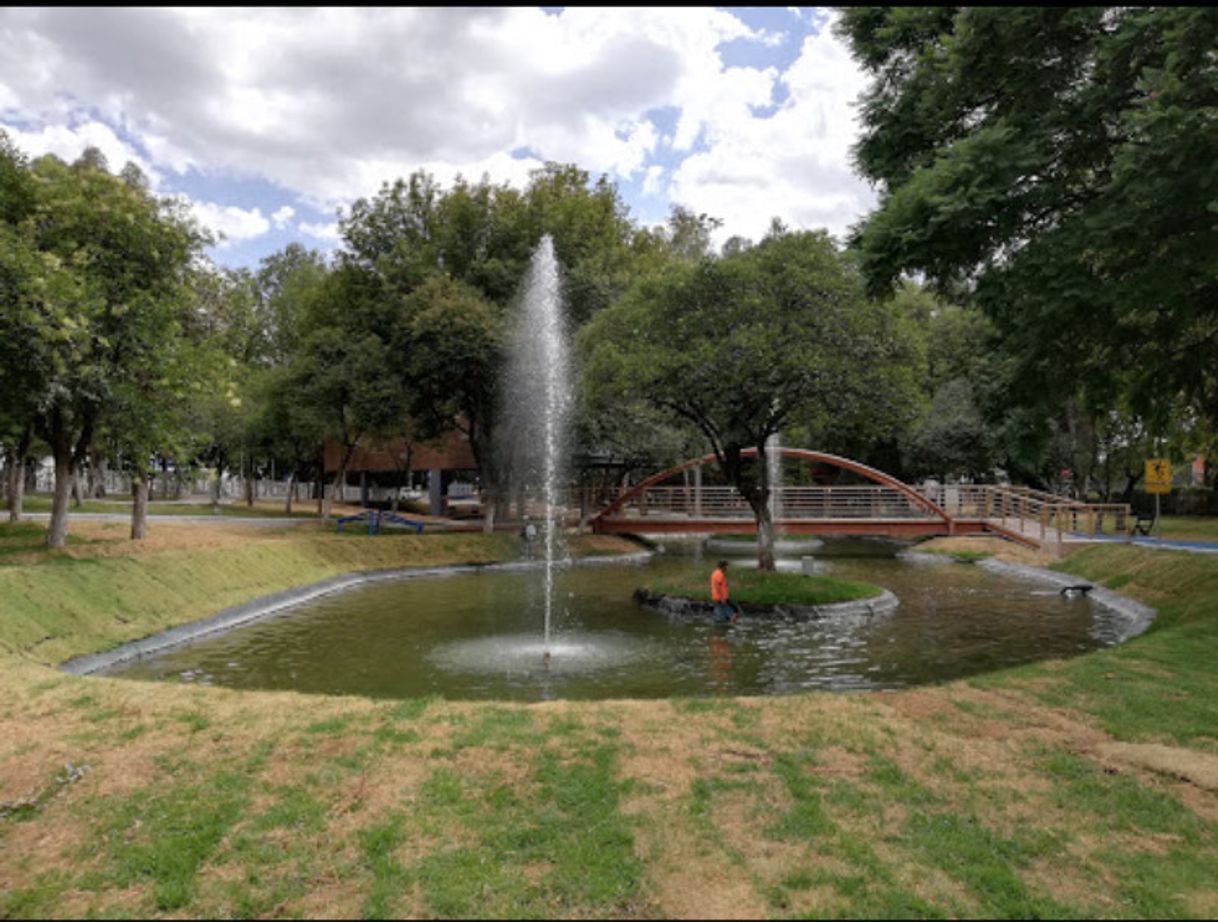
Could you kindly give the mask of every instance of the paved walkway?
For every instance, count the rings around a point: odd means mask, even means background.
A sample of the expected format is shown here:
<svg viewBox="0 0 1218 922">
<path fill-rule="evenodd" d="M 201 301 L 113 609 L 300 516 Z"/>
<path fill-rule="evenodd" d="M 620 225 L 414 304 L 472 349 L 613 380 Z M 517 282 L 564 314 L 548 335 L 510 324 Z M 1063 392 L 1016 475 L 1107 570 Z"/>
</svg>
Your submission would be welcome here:
<svg viewBox="0 0 1218 922">
<path fill-rule="evenodd" d="M 159 514 L 149 514 L 148 519 L 149 523 L 163 522 L 208 524 L 213 525 L 241 525 L 281 527 L 319 521 L 315 518 L 289 517 L 265 517 L 261 516 L 245 517 L 204 514 L 193 515 Z M 130 522 L 132 513 L 87 513 L 69 512 L 69 521 L 115 521 Z M 51 513 L 23 513 L 21 517 L 22 521 L 49 521 Z"/>
<path fill-rule="evenodd" d="M 1218 554 L 1218 543 L 1149 537 L 1098 536 L 1092 537 L 1078 533 L 1072 533 L 1072 540 L 1131 544 L 1138 546 L 1162 549 L 1178 550 L 1196 553 Z"/>
</svg>

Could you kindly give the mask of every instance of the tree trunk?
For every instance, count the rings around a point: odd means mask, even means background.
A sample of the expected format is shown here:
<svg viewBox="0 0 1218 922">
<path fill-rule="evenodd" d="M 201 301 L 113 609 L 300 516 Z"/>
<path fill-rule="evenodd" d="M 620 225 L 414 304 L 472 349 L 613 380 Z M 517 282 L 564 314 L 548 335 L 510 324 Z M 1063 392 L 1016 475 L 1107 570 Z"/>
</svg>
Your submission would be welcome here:
<svg viewBox="0 0 1218 922">
<path fill-rule="evenodd" d="M 132 475 L 132 490 L 133 500 L 131 530 L 130 536 L 132 540 L 143 540 L 146 536 L 150 476 L 143 471 L 135 471 Z"/>
<path fill-rule="evenodd" d="M 324 521 L 328 522 L 331 518 L 334 501 L 336 497 L 340 497 L 339 491 L 345 487 L 345 481 L 347 458 L 345 452 L 337 470 L 331 488 L 326 495 L 321 514 Z"/>
<path fill-rule="evenodd" d="M 774 530 L 768 502 L 763 502 L 755 511 L 758 541 L 758 570 L 773 572 L 776 568 L 774 552 Z"/>
<path fill-rule="evenodd" d="M 82 492 L 80 488 L 80 479 L 78 466 L 72 463 L 70 479 L 71 483 L 70 489 L 72 505 L 79 510 L 83 504 Z"/>
<path fill-rule="evenodd" d="M 14 522 L 19 521 L 22 513 L 26 479 L 25 473 L 32 436 L 32 427 L 27 424 L 15 447 L 10 449 L 8 456 L 6 495 L 9 512 L 9 521 Z"/>
<path fill-rule="evenodd" d="M 774 533 L 769 500 L 770 496 L 767 453 L 765 449 L 766 433 L 757 443 L 754 463 L 756 467 L 755 479 L 750 482 L 747 475 L 740 444 L 730 443 L 715 450 L 725 479 L 739 491 L 753 511 L 756 523 L 758 546 L 758 570 L 773 572 L 776 568 L 774 557 Z"/>
<path fill-rule="evenodd" d="M 108 460 L 104 454 L 95 454 L 91 460 L 90 467 L 91 474 L 96 466 L 96 476 L 94 486 L 90 493 L 91 498 L 102 499 L 106 498 L 106 481 L 108 473 Z"/>
<path fill-rule="evenodd" d="M 313 483 L 314 494 L 317 504 L 317 515 L 321 516 L 323 513 L 325 491 L 325 457 L 323 448 L 319 455 L 317 473 Z"/>
<path fill-rule="evenodd" d="M 223 468 L 221 464 L 217 463 L 212 481 L 212 514 L 216 515 L 220 514 L 220 498 L 222 479 L 222 472 Z"/>
<path fill-rule="evenodd" d="M 399 464 L 395 481 L 395 488 L 390 510 L 394 515 L 398 514 L 400 506 L 400 495 L 404 478 L 409 484 L 413 451 L 411 446 L 407 446 L 406 450 L 399 456 Z"/>
<path fill-rule="evenodd" d="M 17 485 L 22 480 L 19 474 L 21 466 L 13 449 L 8 449 L 6 453 L 5 480 L 5 494 L 6 506 L 9 512 L 8 518 L 11 522 L 20 520 L 20 512 L 17 508 L 19 500 L 18 501 Z"/>
<path fill-rule="evenodd" d="M 248 462 L 248 468 L 243 461 L 243 471 L 245 475 L 245 480 L 244 489 L 247 507 L 252 508 L 254 505 L 254 500 L 255 484 L 253 474 L 253 461 L 251 457 Z"/>
<path fill-rule="evenodd" d="M 63 548 L 67 545 L 69 504 L 73 482 L 72 454 L 70 445 L 61 440 L 53 446 L 55 476 L 52 511 L 47 534 L 47 543 L 49 548 Z"/>
<path fill-rule="evenodd" d="M 285 506 L 285 515 L 291 516 L 292 512 L 296 476 L 296 472 L 292 471 L 289 476 L 287 486 Z"/>
<path fill-rule="evenodd" d="M 497 516 L 498 497 L 499 489 L 493 477 L 487 477 L 484 473 L 482 497 L 483 521 L 483 532 L 488 535 L 493 534 Z"/>
<path fill-rule="evenodd" d="M 322 507 L 321 514 L 323 521 L 328 522 L 332 515 L 332 511 L 335 497 L 345 476 L 344 466 L 341 463 L 335 474 L 334 479 L 328 491 L 326 491 Z"/>
</svg>

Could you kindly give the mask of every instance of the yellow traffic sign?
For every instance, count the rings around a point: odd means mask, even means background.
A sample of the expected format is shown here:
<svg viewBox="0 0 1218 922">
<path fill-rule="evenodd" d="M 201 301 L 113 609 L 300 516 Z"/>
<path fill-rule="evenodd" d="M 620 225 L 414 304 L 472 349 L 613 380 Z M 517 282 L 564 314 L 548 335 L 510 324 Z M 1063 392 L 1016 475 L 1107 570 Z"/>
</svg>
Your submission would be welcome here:
<svg viewBox="0 0 1218 922">
<path fill-rule="evenodd" d="M 1171 465 L 1168 459 L 1148 459 L 1145 464 L 1145 488 L 1147 493 L 1169 493 L 1171 489 Z"/>
</svg>

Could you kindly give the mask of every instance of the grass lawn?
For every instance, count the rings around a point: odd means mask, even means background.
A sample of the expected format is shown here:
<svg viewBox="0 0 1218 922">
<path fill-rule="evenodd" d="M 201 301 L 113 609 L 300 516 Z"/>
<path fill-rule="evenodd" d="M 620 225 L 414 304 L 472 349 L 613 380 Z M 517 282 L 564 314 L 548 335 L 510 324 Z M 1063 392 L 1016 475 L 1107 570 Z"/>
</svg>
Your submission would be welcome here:
<svg viewBox="0 0 1218 922">
<path fill-rule="evenodd" d="M 193 613 L 202 616 L 292 574 L 302 583 L 329 567 L 350 568 L 370 554 L 404 563 L 507 553 L 494 536 L 445 535 L 358 540 L 305 532 L 244 538 L 249 570 L 230 544 L 106 554 L 120 545 L 84 546 L 1 570 L 0 670 L 0 917 L 809 917 L 1030 917 L 1213 918 L 1218 904 L 1218 559 L 1124 546 L 1089 548 L 1066 559 L 1062 568 L 1155 605 L 1161 614 L 1150 632 L 1118 648 L 901 693 L 514 704 L 325 697 L 67 676 L 44 664 Z M 157 586 L 177 593 L 172 606 L 158 607 Z"/>
<path fill-rule="evenodd" d="M 1163 516 L 1158 525 L 1152 532 L 1151 536 L 1172 539 L 1213 542 L 1218 543 L 1218 516 Z"/>
</svg>

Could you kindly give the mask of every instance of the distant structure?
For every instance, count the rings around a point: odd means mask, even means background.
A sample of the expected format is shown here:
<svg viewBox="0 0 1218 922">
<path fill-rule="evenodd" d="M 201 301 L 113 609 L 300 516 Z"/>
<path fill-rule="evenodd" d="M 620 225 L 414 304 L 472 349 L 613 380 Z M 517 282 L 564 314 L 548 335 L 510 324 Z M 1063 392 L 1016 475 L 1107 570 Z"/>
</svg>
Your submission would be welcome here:
<svg viewBox="0 0 1218 922">
<path fill-rule="evenodd" d="M 446 515 L 451 490 L 453 499 L 477 494 L 478 469 L 467 437 L 457 429 L 448 434 L 430 443 L 413 445 L 410 455 L 409 470 L 402 468 L 408 445 L 403 438 L 357 448 L 348 464 L 344 493 L 352 486 L 359 486 L 359 505 L 386 504 L 396 489 L 426 489 L 428 497 L 428 514 Z M 336 442 L 326 442 L 324 457 L 327 484 L 331 481 L 339 466 L 341 448 Z"/>
</svg>

